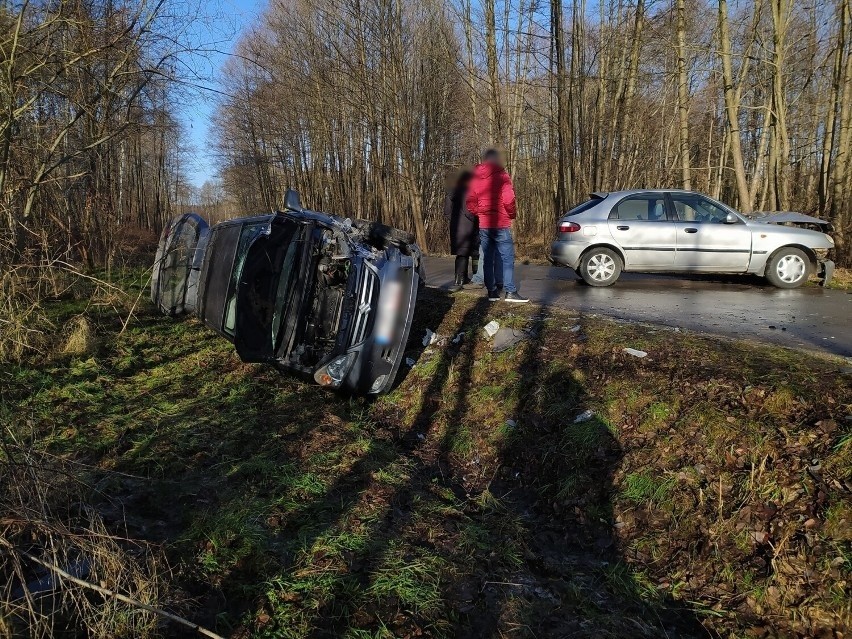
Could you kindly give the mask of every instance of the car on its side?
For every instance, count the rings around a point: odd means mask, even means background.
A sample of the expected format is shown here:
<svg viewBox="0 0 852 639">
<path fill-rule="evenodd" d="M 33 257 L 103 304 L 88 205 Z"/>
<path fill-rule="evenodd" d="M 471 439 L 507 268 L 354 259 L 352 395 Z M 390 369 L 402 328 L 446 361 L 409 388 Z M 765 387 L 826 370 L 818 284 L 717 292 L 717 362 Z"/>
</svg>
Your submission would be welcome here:
<svg viewBox="0 0 852 639">
<path fill-rule="evenodd" d="M 812 273 L 818 273 L 823 284 L 828 284 L 835 266 L 828 256 L 835 243 L 827 233 L 832 227 L 821 220 L 797 213 L 787 213 L 746 216 L 715 200 L 696 192 L 677 190 L 631 190 L 608 193 L 595 193 L 586 201 L 565 214 L 558 223 L 557 236 L 551 247 L 550 262 L 574 269 L 584 281 L 593 286 L 609 286 L 616 282 L 623 271 L 642 272 L 727 273 L 755 274 L 764 277 L 777 287 L 795 288 L 804 284 Z"/>
<path fill-rule="evenodd" d="M 242 361 L 268 363 L 281 370 L 298 373 L 324 386 L 360 394 L 376 395 L 390 390 L 404 354 L 422 276 L 420 251 L 410 234 L 384 225 L 304 210 L 291 190 L 284 211 L 224 221 L 211 227 L 197 214 L 178 215 L 162 232 L 155 260 L 150 297 L 163 313 L 172 316 L 194 314 L 207 326 L 233 343 Z"/>
</svg>

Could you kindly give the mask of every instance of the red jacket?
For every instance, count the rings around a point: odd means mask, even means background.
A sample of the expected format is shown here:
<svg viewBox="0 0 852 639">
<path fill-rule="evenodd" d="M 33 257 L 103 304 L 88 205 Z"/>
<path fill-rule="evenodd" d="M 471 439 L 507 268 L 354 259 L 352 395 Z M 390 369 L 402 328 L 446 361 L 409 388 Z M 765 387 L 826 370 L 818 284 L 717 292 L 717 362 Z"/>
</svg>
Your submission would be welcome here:
<svg viewBox="0 0 852 639">
<path fill-rule="evenodd" d="M 516 206 L 515 195 L 510 176 L 501 166 L 491 163 L 481 163 L 474 168 L 473 177 L 469 185 L 466 202 L 469 211 L 477 215 L 479 219 L 479 228 L 488 229 L 509 228 L 516 215 Z"/>
</svg>

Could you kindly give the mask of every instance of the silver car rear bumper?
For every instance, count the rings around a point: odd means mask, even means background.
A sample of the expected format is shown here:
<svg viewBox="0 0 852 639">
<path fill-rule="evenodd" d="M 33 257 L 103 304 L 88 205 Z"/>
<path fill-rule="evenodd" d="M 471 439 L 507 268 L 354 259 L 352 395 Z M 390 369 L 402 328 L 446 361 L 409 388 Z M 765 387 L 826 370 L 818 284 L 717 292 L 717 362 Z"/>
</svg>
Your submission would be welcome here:
<svg viewBox="0 0 852 639">
<path fill-rule="evenodd" d="M 570 242 L 559 240 L 552 242 L 549 260 L 554 264 L 571 268 L 575 270 L 579 267 L 580 258 L 584 250 L 588 248 L 590 244 L 583 242 Z"/>
</svg>

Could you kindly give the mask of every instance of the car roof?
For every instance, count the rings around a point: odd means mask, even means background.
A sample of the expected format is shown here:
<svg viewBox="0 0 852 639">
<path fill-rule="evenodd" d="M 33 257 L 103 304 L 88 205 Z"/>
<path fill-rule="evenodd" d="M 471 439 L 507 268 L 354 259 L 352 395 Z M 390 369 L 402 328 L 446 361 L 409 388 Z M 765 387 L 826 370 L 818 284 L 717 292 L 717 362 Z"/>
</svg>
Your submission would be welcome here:
<svg viewBox="0 0 852 639">
<path fill-rule="evenodd" d="M 619 197 L 637 194 L 658 193 L 683 193 L 699 195 L 701 194 L 699 192 L 681 189 L 666 189 L 650 188 L 648 189 L 632 189 L 607 192 L 598 192 L 593 194 L 594 196 L 611 197 L 609 196 Z"/>
</svg>

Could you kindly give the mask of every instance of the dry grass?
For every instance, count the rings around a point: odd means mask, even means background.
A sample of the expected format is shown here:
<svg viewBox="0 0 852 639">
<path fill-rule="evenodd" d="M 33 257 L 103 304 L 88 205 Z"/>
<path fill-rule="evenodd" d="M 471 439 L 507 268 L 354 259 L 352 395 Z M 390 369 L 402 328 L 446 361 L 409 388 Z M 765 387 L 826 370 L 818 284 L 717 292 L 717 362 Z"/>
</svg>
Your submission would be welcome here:
<svg viewBox="0 0 852 639">
<path fill-rule="evenodd" d="M 104 309 L 123 318 L 123 326 L 127 325 L 145 293 L 145 286 L 131 296 L 126 292 L 127 278 L 147 280 L 148 271 L 132 270 L 115 271 L 109 275 L 105 273 L 87 274 L 64 262 L 52 261 L 36 266 L 13 266 L 0 273 L 0 362 L 20 362 L 41 358 L 49 358 L 57 352 L 67 355 L 81 355 L 93 352 L 97 346 L 97 337 L 93 326 L 87 316 L 94 309 Z M 56 301 L 62 299 L 64 312 L 71 306 L 78 313 L 73 317 L 58 317 L 55 311 Z"/>
<path fill-rule="evenodd" d="M 162 606 L 173 594 L 169 585 L 171 576 L 160 551 L 149 544 L 119 537 L 107 530 L 96 510 L 87 505 L 85 496 L 91 489 L 78 480 L 80 469 L 53 456 L 32 451 L 7 430 L 3 435 L 0 457 L 0 619 L 0 628 L 14 635 L 37 638 L 58 636 L 70 629 L 95 637 L 157 637 L 158 619 L 155 614 L 112 597 L 93 596 L 92 588 L 80 587 L 85 582 L 97 588 L 107 588 L 148 606 Z"/>
<path fill-rule="evenodd" d="M 829 288 L 848 291 L 852 290 L 852 269 L 848 268 L 837 268 L 834 273 L 834 276 L 831 283 L 829 284 Z"/>
<path fill-rule="evenodd" d="M 64 346 L 62 349 L 63 354 L 73 356 L 85 356 L 93 354 L 97 349 L 97 340 L 94 327 L 91 321 L 86 316 L 78 316 L 69 320 L 64 329 L 67 335 Z"/>
</svg>

